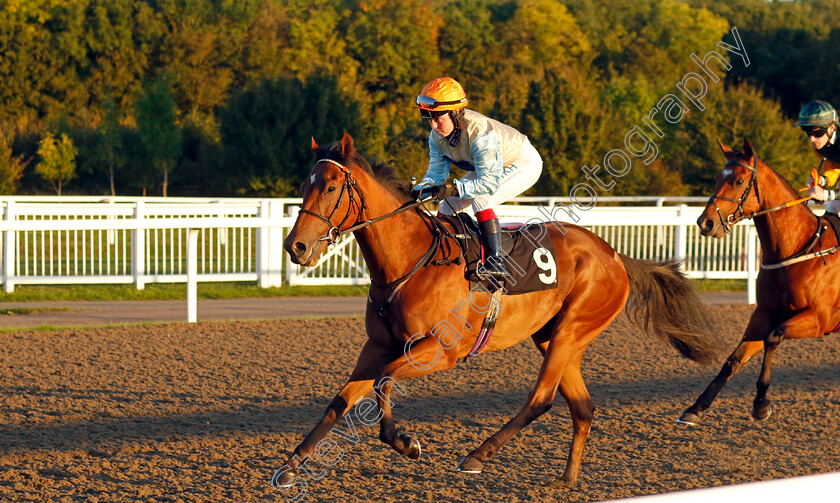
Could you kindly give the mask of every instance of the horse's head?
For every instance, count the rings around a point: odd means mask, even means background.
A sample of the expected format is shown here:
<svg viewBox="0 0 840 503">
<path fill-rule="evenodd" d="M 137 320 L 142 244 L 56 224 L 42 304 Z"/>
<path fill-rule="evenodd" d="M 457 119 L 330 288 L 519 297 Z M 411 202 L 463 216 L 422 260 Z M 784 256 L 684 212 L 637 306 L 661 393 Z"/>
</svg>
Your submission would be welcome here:
<svg viewBox="0 0 840 503">
<path fill-rule="evenodd" d="M 730 231 L 730 227 L 747 216 L 758 211 L 761 203 L 761 195 L 759 194 L 757 172 L 759 162 L 749 141 L 745 138 L 743 144 L 742 151 L 732 150 L 718 141 L 720 147 L 726 160 L 723 170 L 717 175 L 716 180 L 715 192 L 710 198 L 705 209 L 696 222 L 700 226 L 702 235 L 720 238 Z"/>
<path fill-rule="evenodd" d="M 307 180 L 301 186 L 303 205 L 295 225 L 284 241 L 284 247 L 294 263 L 306 266 L 315 266 L 326 247 L 337 240 L 342 232 L 357 223 L 365 204 L 353 174 L 361 171 L 356 164 L 358 156 L 355 154 L 352 137 L 346 132 L 341 141 L 333 146 L 321 149 L 312 138 L 312 148 L 316 161 Z"/>
</svg>

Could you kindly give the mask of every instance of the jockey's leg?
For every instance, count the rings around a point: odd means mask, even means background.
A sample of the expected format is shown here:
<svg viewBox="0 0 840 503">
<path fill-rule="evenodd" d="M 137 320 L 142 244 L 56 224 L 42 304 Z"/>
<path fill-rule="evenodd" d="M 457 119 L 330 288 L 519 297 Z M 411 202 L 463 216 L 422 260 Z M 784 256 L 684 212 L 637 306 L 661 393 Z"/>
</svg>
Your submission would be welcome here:
<svg viewBox="0 0 840 503">
<path fill-rule="evenodd" d="M 502 248 L 501 228 L 498 219 L 492 207 L 476 212 L 476 216 L 486 249 L 485 263 L 484 267 L 478 270 L 483 274 L 488 274 L 498 278 L 503 278 L 509 275 L 504 263 L 505 254 Z M 481 198 L 475 198 L 474 205 L 476 200 Z"/>
</svg>

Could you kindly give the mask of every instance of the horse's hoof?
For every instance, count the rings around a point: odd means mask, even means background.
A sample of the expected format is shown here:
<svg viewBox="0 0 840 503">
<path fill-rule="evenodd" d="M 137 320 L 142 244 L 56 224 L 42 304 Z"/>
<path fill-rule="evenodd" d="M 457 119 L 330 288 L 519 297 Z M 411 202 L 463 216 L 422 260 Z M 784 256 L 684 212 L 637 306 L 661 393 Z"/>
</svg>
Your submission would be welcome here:
<svg viewBox="0 0 840 503">
<path fill-rule="evenodd" d="M 400 435 L 401 438 L 406 442 L 408 446 L 404 455 L 411 459 L 418 459 L 422 453 L 422 449 L 419 441 L 406 435 Z"/>
<path fill-rule="evenodd" d="M 772 413 L 772 406 L 769 401 L 758 405 L 754 404 L 751 413 L 752 417 L 757 421 L 761 421 L 766 419 L 770 417 Z"/>
<path fill-rule="evenodd" d="M 678 424 L 690 426 L 697 426 L 699 419 L 699 415 L 686 411 L 678 418 L 674 421 Z"/>
<path fill-rule="evenodd" d="M 547 487 L 551 489 L 560 489 L 567 490 L 574 489 L 577 485 L 576 481 L 571 481 L 561 478 L 560 480 L 552 481 L 546 484 Z"/>
<path fill-rule="evenodd" d="M 284 470 L 285 467 L 277 470 L 273 476 L 271 482 L 271 487 L 278 489 L 283 489 L 291 487 L 296 484 L 294 482 L 300 475 L 298 471 L 293 469 L 288 469 Z"/>
<path fill-rule="evenodd" d="M 483 462 L 479 461 L 474 458 L 467 456 L 459 465 L 456 469 L 456 471 L 464 473 L 481 473 L 483 466 Z"/>
</svg>

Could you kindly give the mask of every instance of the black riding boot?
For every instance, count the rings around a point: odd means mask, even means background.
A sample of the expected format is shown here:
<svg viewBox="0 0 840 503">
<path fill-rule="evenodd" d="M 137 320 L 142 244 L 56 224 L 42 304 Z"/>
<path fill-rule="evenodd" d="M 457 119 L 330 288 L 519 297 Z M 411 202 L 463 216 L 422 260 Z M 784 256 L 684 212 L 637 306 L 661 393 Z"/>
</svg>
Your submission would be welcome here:
<svg viewBox="0 0 840 503">
<path fill-rule="evenodd" d="M 498 218 L 496 218 L 478 223 L 486 249 L 485 256 L 484 272 L 498 278 L 504 277 L 509 275 L 504 263 L 505 255 L 502 248 L 501 230 Z"/>
</svg>

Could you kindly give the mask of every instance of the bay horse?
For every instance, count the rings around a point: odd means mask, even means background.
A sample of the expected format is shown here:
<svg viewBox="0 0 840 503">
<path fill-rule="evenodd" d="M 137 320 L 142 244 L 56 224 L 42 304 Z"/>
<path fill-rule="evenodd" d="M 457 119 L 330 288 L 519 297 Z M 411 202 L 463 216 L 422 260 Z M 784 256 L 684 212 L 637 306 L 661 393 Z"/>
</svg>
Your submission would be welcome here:
<svg viewBox="0 0 840 503">
<path fill-rule="evenodd" d="M 838 242 L 834 232 L 803 203 L 809 198 L 799 198 L 798 194 L 784 178 L 759 159 L 749 141 L 744 139 L 741 151 L 735 151 L 718 142 L 726 160 L 723 171 L 717 175 L 715 191 L 697 222 L 703 235 L 721 238 L 727 234 L 731 225 L 745 219 L 753 218 L 761 245 L 762 263 L 757 279 L 757 304 L 739 344 L 727 359 L 719 373 L 691 406 L 676 421 L 695 425 L 729 379 L 741 369 L 745 363 L 763 348 L 764 356 L 751 413 L 756 420 L 765 420 L 772 412 L 771 401 L 767 398 L 773 354 L 783 340 L 822 336 L 835 331 L 840 323 L 840 253 L 836 254 Z"/>
<path fill-rule="evenodd" d="M 379 438 L 403 456 L 415 459 L 422 453 L 418 440 L 398 432 L 392 415 L 390 394 L 397 381 L 451 368 L 471 351 L 485 316 L 470 299 L 475 292 L 464 277 L 464 265 L 434 265 L 462 251 L 453 236 L 455 231 L 420 209 L 409 195 L 409 184 L 396 179 L 390 167 L 371 164 L 355 150 L 352 138 L 346 132 L 340 141 L 323 149 L 311 140 L 316 162 L 302 188 L 303 205 L 296 222 L 283 244 L 295 264 L 315 266 L 324 250 L 342 234 L 352 231 L 369 268 L 371 280 L 365 321 L 368 338 L 347 381 L 328 406 L 322 418 L 295 450 L 287 464 L 273 475 L 272 487 L 285 490 L 295 484 L 310 457 L 324 450 L 318 444 L 353 406 L 364 400 L 364 412 L 380 429 Z M 557 390 L 566 399 L 571 415 L 573 434 L 564 473 L 556 486 L 575 487 L 578 478 L 584 445 L 595 408 L 579 370 L 586 346 L 614 320 L 634 292 L 633 310 L 636 321 L 646 332 L 664 339 L 687 357 L 700 362 L 713 361 L 716 349 L 707 336 L 702 302 L 674 263 L 656 263 L 630 259 L 584 228 L 563 223 L 566 235 L 553 228 L 547 231 L 556 248 L 557 288 L 501 298 L 500 313 L 494 333 L 482 352 L 503 350 L 530 336 L 544 357 L 534 388 L 520 412 L 486 442 L 468 454 L 456 470 L 478 474 L 484 465 L 513 435 L 551 408 Z M 373 390 L 376 398 L 364 398 Z"/>
</svg>

